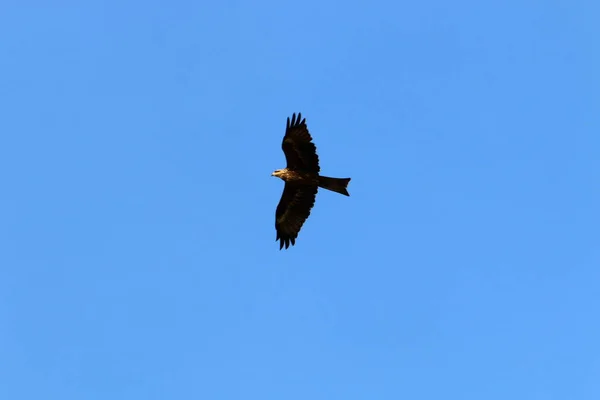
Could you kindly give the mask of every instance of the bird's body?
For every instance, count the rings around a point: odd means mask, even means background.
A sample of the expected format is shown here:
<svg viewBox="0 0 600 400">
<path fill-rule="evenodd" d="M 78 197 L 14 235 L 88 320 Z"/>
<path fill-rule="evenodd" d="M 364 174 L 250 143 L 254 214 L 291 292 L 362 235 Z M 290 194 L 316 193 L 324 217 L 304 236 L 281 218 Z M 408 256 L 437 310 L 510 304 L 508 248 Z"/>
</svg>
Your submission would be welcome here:
<svg viewBox="0 0 600 400">
<path fill-rule="evenodd" d="M 288 183 L 303 185 L 318 185 L 318 174 L 308 172 L 292 170 L 286 168 L 278 170 L 273 174 Z"/>
<path fill-rule="evenodd" d="M 316 153 L 316 147 L 308 130 L 305 121 L 299 112 L 297 119 L 295 114 L 287 121 L 286 132 L 281 146 L 287 159 L 287 167 L 273 172 L 272 176 L 278 177 L 286 182 L 282 196 L 276 211 L 276 221 L 275 225 L 277 233 L 276 240 L 280 240 L 280 249 L 289 247 L 290 242 L 293 246 L 303 224 L 308 217 L 314 204 L 318 187 L 324 188 L 345 195 L 350 196 L 346 188 L 351 178 L 331 178 L 320 175 L 319 159 Z"/>
</svg>

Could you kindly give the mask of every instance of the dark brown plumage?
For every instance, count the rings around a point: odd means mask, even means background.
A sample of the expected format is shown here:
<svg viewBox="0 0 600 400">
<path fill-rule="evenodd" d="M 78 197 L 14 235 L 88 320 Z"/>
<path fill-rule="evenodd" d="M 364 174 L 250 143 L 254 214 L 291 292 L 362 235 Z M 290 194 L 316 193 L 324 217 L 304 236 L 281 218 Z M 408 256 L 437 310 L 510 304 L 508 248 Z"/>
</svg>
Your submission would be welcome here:
<svg viewBox="0 0 600 400">
<path fill-rule="evenodd" d="M 280 249 L 295 245 L 295 241 L 302 226 L 308 217 L 314 204 L 317 192 L 319 187 L 326 189 L 348 196 L 347 186 L 351 178 L 332 178 L 319 175 L 320 170 L 318 155 L 305 121 L 299 112 L 297 118 L 294 112 L 291 121 L 287 119 L 286 131 L 282 144 L 282 149 L 285 155 L 287 164 L 286 168 L 274 171 L 272 175 L 280 178 L 285 181 L 285 185 L 280 202 L 277 207 L 275 227 L 277 232 L 276 240 L 280 240 Z"/>
</svg>

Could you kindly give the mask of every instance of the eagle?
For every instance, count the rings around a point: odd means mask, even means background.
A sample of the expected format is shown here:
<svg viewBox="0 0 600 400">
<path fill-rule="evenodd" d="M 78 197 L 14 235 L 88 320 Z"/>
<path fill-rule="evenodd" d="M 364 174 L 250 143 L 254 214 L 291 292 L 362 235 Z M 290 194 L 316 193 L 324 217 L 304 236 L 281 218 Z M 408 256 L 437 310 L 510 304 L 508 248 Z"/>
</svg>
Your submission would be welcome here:
<svg viewBox="0 0 600 400">
<path fill-rule="evenodd" d="M 320 175 L 319 159 L 316 152 L 316 148 L 306 124 L 306 120 L 302 118 L 301 113 L 294 113 L 291 119 L 287 118 L 286 129 L 282 144 L 282 149 L 285 155 L 287 164 L 286 168 L 275 170 L 271 175 L 282 179 L 285 183 L 284 189 L 276 211 L 275 228 L 277 233 L 276 241 L 280 241 L 280 251 L 284 246 L 287 250 L 290 245 L 294 246 L 297 237 L 304 223 L 309 216 L 315 201 L 316 195 L 319 187 L 348 196 L 347 186 L 352 178 L 333 178 Z"/>
</svg>

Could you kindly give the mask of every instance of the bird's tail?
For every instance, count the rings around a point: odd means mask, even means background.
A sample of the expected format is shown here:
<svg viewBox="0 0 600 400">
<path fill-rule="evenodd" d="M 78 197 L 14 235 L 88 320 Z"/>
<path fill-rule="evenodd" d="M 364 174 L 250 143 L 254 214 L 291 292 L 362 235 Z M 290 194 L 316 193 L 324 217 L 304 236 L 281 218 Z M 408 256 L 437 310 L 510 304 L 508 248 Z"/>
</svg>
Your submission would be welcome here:
<svg viewBox="0 0 600 400">
<path fill-rule="evenodd" d="M 339 193 L 344 195 L 349 196 L 347 189 L 347 187 L 351 179 L 352 178 L 334 178 L 322 176 L 319 176 L 318 186 L 325 189 Z"/>
</svg>

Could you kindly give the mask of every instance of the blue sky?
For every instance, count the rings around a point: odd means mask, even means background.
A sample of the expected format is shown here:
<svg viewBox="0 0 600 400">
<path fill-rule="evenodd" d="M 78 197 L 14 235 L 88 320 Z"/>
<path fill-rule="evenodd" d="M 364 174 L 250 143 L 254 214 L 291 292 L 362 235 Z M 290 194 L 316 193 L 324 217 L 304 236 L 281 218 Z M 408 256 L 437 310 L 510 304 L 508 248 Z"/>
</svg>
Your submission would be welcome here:
<svg viewBox="0 0 600 400">
<path fill-rule="evenodd" d="M 429 399 L 600 399 L 600 210 L 600 96 L 599 3 L 595 1 L 309 2 L 300 3 L 174 1 L 3 2 L 0 6 L 0 173 L 3 189 L 0 204 L 0 398 L 7 399 Z M 274 214 L 284 183 L 269 174 L 286 165 L 280 146 L 287 116 L 302 111 L 317 145 L 323 174 L 351 178 L 349 198 L 322 191 L 295 247 L 280 252 L 275 241 Z"/>
</svg>

